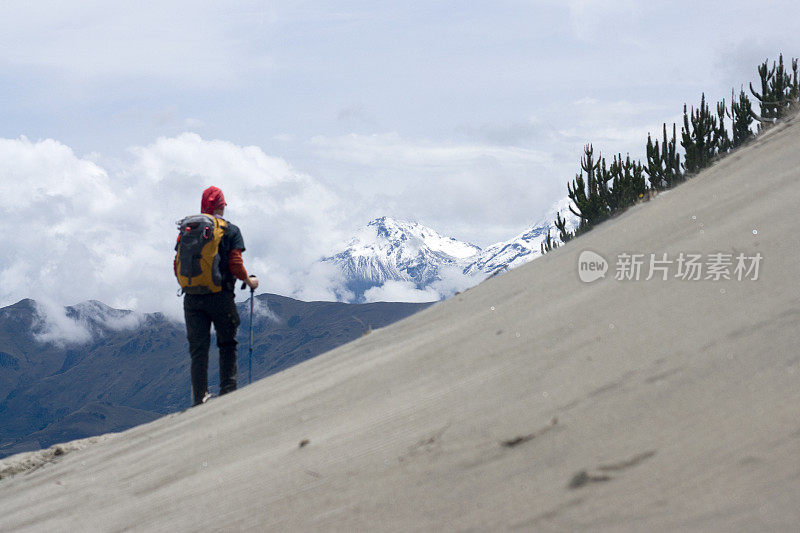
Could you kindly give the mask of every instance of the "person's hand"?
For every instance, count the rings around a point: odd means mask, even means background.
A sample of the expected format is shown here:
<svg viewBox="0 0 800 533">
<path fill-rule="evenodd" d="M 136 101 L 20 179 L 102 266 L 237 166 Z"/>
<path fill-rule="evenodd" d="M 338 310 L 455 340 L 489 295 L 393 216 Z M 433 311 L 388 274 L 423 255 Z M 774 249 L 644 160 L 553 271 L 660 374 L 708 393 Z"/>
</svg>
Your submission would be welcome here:
<svg viewBox="0 0 800 533">
<path fill-rule="evenodd" d="M 249 288 L 253 291 L 254 291 L 258 288 L 259 284 L 259 282 L 258 278 L 254 275 L 250 275 L 245 281 L 245 282 Z"/>
</svg>

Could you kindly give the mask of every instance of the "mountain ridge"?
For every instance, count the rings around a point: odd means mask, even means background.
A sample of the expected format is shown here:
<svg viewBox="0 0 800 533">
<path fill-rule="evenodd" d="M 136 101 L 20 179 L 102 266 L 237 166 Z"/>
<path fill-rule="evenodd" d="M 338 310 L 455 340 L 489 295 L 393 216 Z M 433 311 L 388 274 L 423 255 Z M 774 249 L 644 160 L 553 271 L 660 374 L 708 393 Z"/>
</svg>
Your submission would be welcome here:
<svg viewBox="0 0 800 533">
<path fill-rule="evenodd" d="M 367 291 L 390 281 L 412 284 L 418 290 L 437 288 L 435 284 L 448 277 L 460 276 L 473 279 L 449 285 L 449 290 L 438 290 L 439 300 L 448 297 L 471 283 L 473 285 L 501 269 L 510 269 L 532 260 L 540 255 L 540 244 L 549 234 L 558 241 L 554 223 L 557 213 L 566 219 L 568 229 L 576 228 L 578 219 L 569 209 L 570 200 L 565 198 L 555 203 L 543 217 L 510 240 L 498 242 L 483 249 L 476 245 L 441 235 L 436 231 L 417 222 L 384 216 L 374 219 L 361 229 L 339 250 L 321 259 L 321 262 L 335 264 L 346 281 L 346 288 L 355 295 L 355 301 L 363 301 Z"/>
</svg>

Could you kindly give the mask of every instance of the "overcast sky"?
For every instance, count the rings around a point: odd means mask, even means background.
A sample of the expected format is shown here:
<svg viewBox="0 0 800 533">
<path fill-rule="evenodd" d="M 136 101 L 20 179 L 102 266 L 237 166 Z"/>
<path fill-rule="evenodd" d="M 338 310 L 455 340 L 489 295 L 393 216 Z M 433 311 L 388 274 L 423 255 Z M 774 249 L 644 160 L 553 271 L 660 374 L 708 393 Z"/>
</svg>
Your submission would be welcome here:
<svg viewBox="0 0 800 533">
<path fill-rule="evenodd" d="M 602 152 L 641 155 L 647 134 L 679 118 L 683 103 L 696 104 L 702 91 L 715 102 L 756 78 L 757 63 L 778 54 L 800 55 L 800 8 L 795 1 L 637 2 L 632 0 L 367 2 L 349 1 L 177 1 L 118 2 L 77 0 L 0 3 L 0 195 L 6 237 L 0 262 L 0 306 L 29 296 L 65 305 L 91 299 L 144 311 L 179 309 L 170 272 L 176 220 L 198 210 L 201 190 L 212 183 L 224 189 L 229 205 L 228 218 L 241 227 L 247 246 L 245 264 L 262 278 L 264 290 L 307 298 L 330 298 L 335 275 L 310 264 L 371 219 L 383 215 L 415 220 L 444 234 L 482 246 L 513 237 L 566 194 L 566 181 L 574 177 L 583 145 L 589 141 Z"/>
</svg>

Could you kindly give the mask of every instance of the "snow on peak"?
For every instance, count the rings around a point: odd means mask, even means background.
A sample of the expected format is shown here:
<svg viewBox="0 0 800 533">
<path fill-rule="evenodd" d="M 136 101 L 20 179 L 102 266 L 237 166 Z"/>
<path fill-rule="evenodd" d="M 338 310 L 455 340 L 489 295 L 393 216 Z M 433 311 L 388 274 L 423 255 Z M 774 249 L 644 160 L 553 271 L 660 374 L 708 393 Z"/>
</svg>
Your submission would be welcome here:
<svg viewBox="0 0 800 533">
<path fill-rule="evenodd" d="M 357 295 L 369 288 L 390 281 L 413 282 L 419 289 L 439 279 L 439 272 L 444 267 L 463 267 L 482 250 L 478 247 L 440 234 L 432 229 L 418 223 L 384 216 L 370 222 L 358 232 L 356 236 L 347 243 L 345 249 L 322 260 L 339 266 L 349 283 L 350 287 Z"/>
<path fill-rule="evenodd" d="M 417 250 L 424 248 L 460 259 L 465 259 L 480 253 L 481 249 L 477 246 L 448 237 L 444 237 L 432 229 L 415 222 L 407 221 L 384 216 L 370 222 L 366 228 L 375 228 L 378 238 L 383 238 L 390 242 L 403 242 Z"/>
<path fill-rule="evenodd" d="M 558 214 L 567 221 L 566 228 L 571 231 L 577 227 L 579 219 L 570 210 L 571 200 L 566 197 L 554 203 L 548 212 L 538 221 L 529 226 L 526 230 L 509 240 L 497 243 L 484 249 L 480 256 L 464 270 L 465 274 L 473 274 L 480 272 L 490 274 L 500 270 L 511 269 L 528 262 L 541 255 L 541 244 L 550 233 L 551 239 L 559 239 L 558 231 L 555 227 L 555 219 Z"/>
<path fill-rule="evenodd" d="M 540 246 L 549 233 L 552 238 L 559 239 L 554 222 L 558 213 L 567 220 L 567 229 L 575 229 L 579 219 L 569 211 L 570 201 L 568 197 L 554 203 L 549 211 L 539 220 L 523 232 L 507 241 L 497 243 L 482 250 L 478 246 L 443 236 L 434 230 L 419 223 L 385 216 L 373 220 L 365 226 L 338 252 L 322 261 L 336 264 L 347 282 L 347 289 L 356 295 L 359 300 L 369 288 L 380 286 L 387 282 L 400 282 L 410 284 L 420 290 L 428 290 L 432 284 L 443 280 L 443 275 L 461 277 L 475 281 L 482 275 L 516 267 L 541 255 Z"/>
</svg>

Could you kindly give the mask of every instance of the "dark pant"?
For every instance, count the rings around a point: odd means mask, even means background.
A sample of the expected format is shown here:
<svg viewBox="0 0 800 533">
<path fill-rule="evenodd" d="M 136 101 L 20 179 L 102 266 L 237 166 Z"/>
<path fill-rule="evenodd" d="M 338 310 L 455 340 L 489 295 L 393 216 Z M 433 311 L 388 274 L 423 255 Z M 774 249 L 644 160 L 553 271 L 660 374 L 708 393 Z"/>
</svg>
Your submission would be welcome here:
<svg viewBox="0 0 800 533">
<path fill-rule="evenodd" d="M 236 335 L 240 320 L 234 301 L 234 293 L 223 291 L 219 293 L 197 295 L 187 294 L 184 299 L 184 309 L 191 360 L 191 371 L 193 398 L 193 405 L 200 404 L 208 388 L 208 365 L 210 342 L 210 327 L 213 322 L 216 333 L 219 352 L 220 394 L 225 394 L 237 389 L 237 344 Z"/>
</svg>

